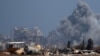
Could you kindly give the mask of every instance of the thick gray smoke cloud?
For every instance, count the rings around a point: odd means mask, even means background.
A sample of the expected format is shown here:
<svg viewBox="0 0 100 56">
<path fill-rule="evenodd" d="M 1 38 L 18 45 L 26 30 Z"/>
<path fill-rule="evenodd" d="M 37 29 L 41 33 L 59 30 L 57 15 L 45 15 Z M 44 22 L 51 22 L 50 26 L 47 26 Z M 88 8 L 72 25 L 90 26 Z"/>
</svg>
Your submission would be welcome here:
<svg viewBox="0 0 100 56">
<path fill-rule="evenodd" d="M 57 29 L 51 32 L 50 33 L 48 37 L 49 39 L 48 43 L 50 44 L 54 43 L 52 44 L 60 45 L 57 43 L 63 43 L 64 44 L 69 40 L 70 40 L 75 44 L 81 41 L 83 38 L 87 40 L 88 38 L 92 38 L 94 41 L 94 43 L 99 44 L 100 37 L 99 39 L 100 35 L 100 15 L 97 15 L 94 13 L 92 11 L 87 4 L 88 3 L 82 2 L 84 1 L 79 1 L 77 5 L 77 7 L 70 16 L 66 17 L 68 18 L 61 21 L 59 27 L 58 25 Z"/>
</svg>

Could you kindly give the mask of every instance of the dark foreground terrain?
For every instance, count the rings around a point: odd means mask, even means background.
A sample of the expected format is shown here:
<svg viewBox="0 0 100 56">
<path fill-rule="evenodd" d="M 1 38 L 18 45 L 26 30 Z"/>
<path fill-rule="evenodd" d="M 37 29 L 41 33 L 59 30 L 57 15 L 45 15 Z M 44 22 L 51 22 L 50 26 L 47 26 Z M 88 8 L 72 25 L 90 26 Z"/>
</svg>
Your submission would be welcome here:
<svg viewBox="0 0 100 56">
<path fill-rule="evenodd" d="M 50 55 L 53 56 L 100 56 L 100 54 L 90 54 L 86 55 L 82 54 L 70 54 L 68 55 L 62 54 L 58 55 Z M 0 54 L 0 56 L 45 56 L 43 55 L 10 55 L 4 54 Z"/>
</svg>

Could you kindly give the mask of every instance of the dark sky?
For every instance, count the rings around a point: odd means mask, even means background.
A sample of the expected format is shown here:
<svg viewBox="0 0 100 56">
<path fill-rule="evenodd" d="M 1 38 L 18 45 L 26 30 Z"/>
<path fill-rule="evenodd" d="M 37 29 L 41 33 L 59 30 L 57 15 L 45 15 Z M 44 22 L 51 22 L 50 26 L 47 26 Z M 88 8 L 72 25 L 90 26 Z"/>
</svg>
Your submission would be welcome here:
<svg viewBox="0 0 100 56">
<path fill-rule="evenodd" d="M 71 14 L 76 7 L 76 5 L 78 1 L 79 0 L 0 0 L 0 34 L 4 34 L 6 35 L 10 34 L 13 28 L 17 26 L 18 27 L 20 26 L 29 28 L 30 29 L 36 26 L 39 27 L 44 34 L 45 35 L 47 36 L 49 32 L 55 29 L 56 29 L 56 28 L 59 24 L 60 20 L 64 19 Z M 100 11 L 100 0 L 83 0 L 88 3 L 91 8 L 92 8 L 94 12 L 99 13 Z"/>
</svg>

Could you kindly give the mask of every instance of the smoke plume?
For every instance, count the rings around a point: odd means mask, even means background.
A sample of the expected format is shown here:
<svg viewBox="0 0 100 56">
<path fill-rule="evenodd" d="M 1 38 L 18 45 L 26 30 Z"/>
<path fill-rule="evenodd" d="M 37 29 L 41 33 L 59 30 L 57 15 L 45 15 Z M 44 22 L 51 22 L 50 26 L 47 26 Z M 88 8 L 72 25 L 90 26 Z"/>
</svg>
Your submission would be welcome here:
<svg viewBox="0 0 100 56">
<path fill-rule="evenodd" d="M 86 41 L 88 38 L 92 38 L 94 41 L 94 43 L 99 44 L 100 44 L 99 42 L 100 38 L 100 15 L 95 15 L 97 14 L 93 12 L 88 5 L 88 4 L 82 1 L 79 1 L 77 5 L 77 7 L 70 16 L 69 16 L 65 19 L 61 21 L 59 27 L 58 25 L 57 29 L 51 32 L 50 33 L 48 37 L 49 39 L 48 43 L 51 44 L 55 44 L 56 45 L 60 43 L 62 44 L 66 44 L 69 39 L 71 41 L 75 44 L 79 42 L 84 38 Z"/>
</svg>

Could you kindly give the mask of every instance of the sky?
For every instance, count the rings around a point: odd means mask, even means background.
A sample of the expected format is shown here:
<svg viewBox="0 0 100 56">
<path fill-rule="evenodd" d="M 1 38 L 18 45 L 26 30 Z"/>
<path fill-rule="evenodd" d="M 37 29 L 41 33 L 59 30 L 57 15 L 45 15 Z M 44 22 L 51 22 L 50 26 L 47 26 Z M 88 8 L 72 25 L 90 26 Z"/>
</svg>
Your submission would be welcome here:
<svg viewBox="0 0 100 56">
<path fill-rule="evenodd" d="M 25 27 L 30 29 L 36 26 L 40 28 L 40 29 L 46 37 L 49 33 L 49 32 L 57 28 L 57 27 L 60 23 L 59 24 L 60 20 L 64 19 L 70 15 L 76 7 L 78 0 L 0 0 L 0 34 L 9 35 L 12 31 L 14 27 Z M 88 2 L 88 4 L 95 13 L 99 13 L 100 11 L 100 0 L 84 0 L 87 4 Z"/>
</svg>

